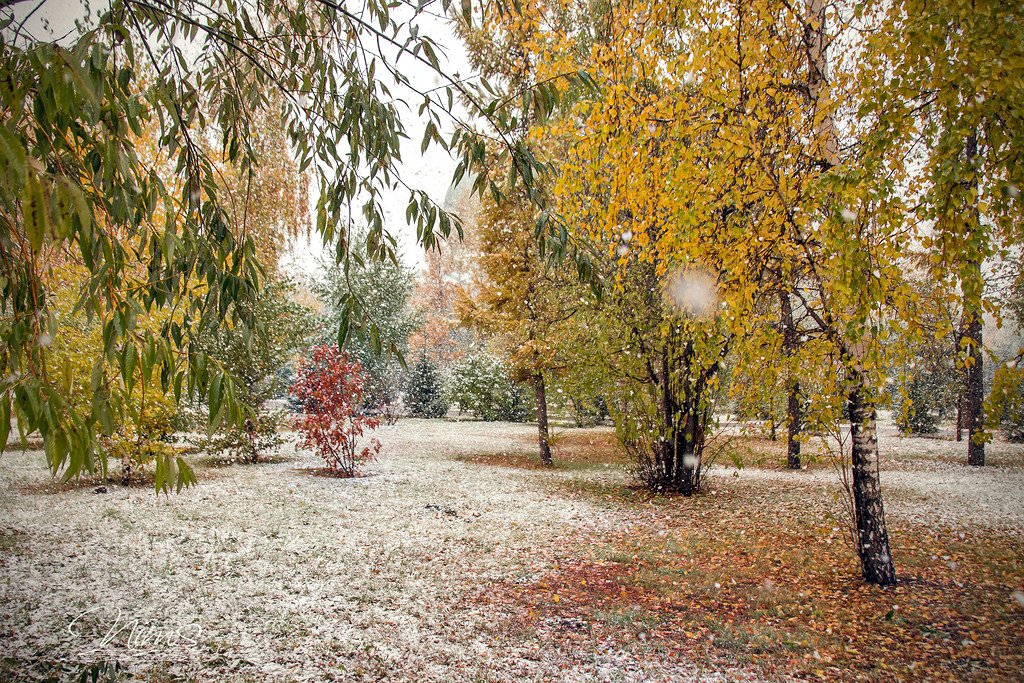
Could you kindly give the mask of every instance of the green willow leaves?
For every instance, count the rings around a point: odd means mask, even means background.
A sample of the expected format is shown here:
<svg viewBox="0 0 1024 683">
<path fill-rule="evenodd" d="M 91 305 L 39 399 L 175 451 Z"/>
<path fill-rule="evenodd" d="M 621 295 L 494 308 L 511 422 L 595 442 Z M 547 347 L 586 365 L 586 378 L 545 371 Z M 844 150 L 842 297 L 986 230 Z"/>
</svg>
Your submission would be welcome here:
<svg viewBox="0 0 1024 683">
<path fill-rule="evenodd" d="M 37 38 L 25 27 L 34 4 L 7 2 L 0 11 L 0 284 L 3 296 L 0 312 L 0 422 L 13 415 L 23 436 L 36 431 L 43 439 L 50 467 L 67 478 L 83 471 L 105 470 L 104 439 L 117 429 L 136 378 L 156 382 L 179 401 L 183 394 L 208 402 L 213 422 L 244 420 L 231 370 L 203 352 L 196 340 L 210 328 L 227 327 L 245 336 L 254 327 L 248 313 L 265 277 L 252 236 L 232 220 L 220 175 L 227 164 L 245 173 L 261 164 L 252 128 L 269 113 L 281 119 L 300 169 L 311 174 L 318 191 L 314 226 L 326 244 L 334 245 L 339 263 L 350 266 L 354 226 L 366 226 L 365 252 L 370 260 L 396 260 L 396 242 L 384 223 L 384 196 L 403 187 L 410 193 L 406 214 L 423 246 L 432 247 L 462 227 L 424 192 L 406 186 L 398 172 L 409 92 L 423 99 L 418 114 L 428 122 L 424 144 L 439 143 L 463 158 L 462 174 L 480 162 L 487 136 L 517 149 L 508 136 L 513 122 L 498 106 L 484 102 L 443 71 L 435 43 L 420 33 L 421 5 L 370 0 L 359 3 L 212 0 L 117 0 L 61 39 Z M 92 371 L 90 406 L 74 405 L 48 366 L 48 347 L 60 324 L 51 305 L 55 268 L 78 267 L 87 274 L 73 311 L 102 328 L 103 357 Z M 378 340 L 379 333 L 356 297 L 350 297 L 342 337 L 356 332 Z M 158 461 L 158 490 L 187 485 L 194 477 L 184 462 Z M 457 97 L 488 122 L 483 132 L 459 120 L 454 105 Z M 418 71 L 441 76 L 443 87 L 419 88 L 410 74 Z M 522 177 L 539 174 L 536 161 L 523 154 Z M 454 120 L 456 134 L 448 141 L 439 132 Z"/>
</svg>

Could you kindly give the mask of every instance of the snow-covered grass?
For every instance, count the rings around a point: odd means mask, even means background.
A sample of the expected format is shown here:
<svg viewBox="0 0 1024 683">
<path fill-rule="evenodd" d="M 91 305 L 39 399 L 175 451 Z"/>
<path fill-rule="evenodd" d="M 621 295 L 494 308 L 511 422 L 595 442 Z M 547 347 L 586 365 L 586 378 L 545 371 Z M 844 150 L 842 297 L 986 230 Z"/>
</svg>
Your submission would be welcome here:
<svg viewBox="0 0 1024 683">
<path fill-rule="evenodd" d="M 0 679 L 31 668 L 41 672 L 53 660 L 115 659 L 200 680 L 327 680 L 374 679 L 443 680 L 484 678 L 519 679 L 541 674 L 533 644 L 496 648 L 494 615 L 480 611 L 476 598 L 494 580 L 527 576 L 544 562 L 545 552 L 571 534 L 615 523 L 608 513 L 578 500 L 553 497 L 516 474 L 466 466 L 444 456 L 456 448 L 495 449 L 512 446 L 509 434 L 524 429 L 507 425 L 408 420 L 378 431 L 386 450 L 364 477 L 352 480 L 317 477 L 306 471 L 319 463 L 304 453 L 277 464 L 203 470 L 200 485 L 179 495 L 157 496 L 149 489 L 112 486 L 102 495 L 90 487 L 56 493 L 24 493 L 47 478 L 40 452 L 9 453 L 0 458 L 0 513 L 3 519 L 3 557 L 0 566 L 0 648 L 8 660 Z M 162 641 L 158 646 L 129 637 L 135 619 Z M 96 651 L 119 616 L 126 629 Z"/>
<path fill-rule="evenodd" d="M 888 513 L 895 517 L 926 525 L 982 527 L 1024 536 L 1024 445 L 1009 443 L 998 434 L 986 447 L 986 467 L 973 467 L 966 464 L 966 441 L 956 442 L 950 425 L 931 437 L 903 437 L 887 418 L 880 421 L 878 433 L 881 467 L 880 475 Z M 714 475 L 774 483 L 783 487 L 809 485 L 820 487 L 838 487 L 840 480 L 831 459 L 813 438 L 804 448 L 818 459 L 811 467 L 798 472 L 783 470 L 778 467 L 746 467 L 739 470 L 728 465 L 712 470 Z M 784 435 L 774 444 L 762 439 L 761 446 L 774 452 L 779 464 L 785 461 Z"/>
<path fill-rule="evenodd" d="M 149 489 L 109 486 L 106 493 L 94 493 L 92 486 L 49 492 L 42 453 L 9 452 L 0 458 L 0 679 L 38 677 L 58 666 L 69 672 L 82 662 L 118 659 L 146 680 L 260 681 L 381 680 L 719 680 L 742 671 L 703 671 L 648 663 L 613 644 L 568 656 L 547 641 L 543 628 L 510 636 L 506 628 L 517 616 L 504 600 L 493 600 L 495 587 L 533 583 L 564 555 L 586 552 L 588 540 L 627 529 L 638 512 L 562 485 L 588 481 L 623 487 L 629 480 L 615 466 L 533 470 L 469 461 L 466 456 L 525 454 L 531 450 L 536 427 L 495 423 L 404 420 L 377 431 L 386 448 L 364 477 L 347 480 L 312 475 L 319 463 L 309 454 L 290 452 L 273 464 L 200 469 L 200 485 L 179 495 L 158 496 Z M 997 467 L 979 471 L 942 456 L 918 466 L 921 448 L 958 449 L 960 445 L 934 440 L 902 440 L 887 432 L 881 444 L 888 460 L 882 482 L 891 496 L 890 515 L 1024 531 L 1024 479 L 1019 448 L 1011 445 Z M 720 468 L 717 474 L 753 484 L 835 487 L 838 482 L 826 468 L 793 473 L 745 468 L 737 472 Z M 608 434 L 600 428 L 579 434 Z"/>
</svg>

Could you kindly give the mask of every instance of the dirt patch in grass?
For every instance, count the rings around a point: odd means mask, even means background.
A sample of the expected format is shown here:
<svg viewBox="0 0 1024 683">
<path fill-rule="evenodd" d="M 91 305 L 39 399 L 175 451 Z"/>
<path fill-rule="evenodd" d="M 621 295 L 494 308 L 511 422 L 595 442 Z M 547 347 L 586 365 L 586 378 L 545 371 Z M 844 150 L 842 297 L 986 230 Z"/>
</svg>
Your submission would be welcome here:
<svg viewBox="0 0 1024 683">
<path fill-rule="evenodd" d="M 111 493 L 120 490 L 154 489 L 154 475 L 150 464 L 146 469 L 136 470 L 128 484 L 124 484 L 120 476 L 80 475 L 64 481 L 59 477 L 17 483 L 17 492 L 25 495 L 48 494 L 58 494 L 86 489 L 91 489 L 99 495 Z M 265 460 L 255 464 L 229 463 L 220 460 L 200 458 L 190 459 L 189 463 L 193 466 L 199 479 L 204 482 L 218 479 L 225 475 L 222 471 L 233 465 L 250 467 L 287 461 L 291 458 L 282 457 Z M 109 472 L 120 472 L 120 465 L 116 460 L 110 460 Z"/>
<path fill-rule="evenodd" d="M 295 471 L 312 476 L 317 477 L 333 479 L 346 479 L 357 480 L 377 476 L 373 473 L 357 472 L 356 474 L 350 475 L 340 470 L 331 469 L 326 467 L 308 467 L 304 468 L 296 468 Z"/>
<path fill-rule="evenodd" d="M 617 442 L 613 430 L 605 427 L 589 428 L 559 429 L 553 431 L 552 446 L 554 466 L 545 466 L 539 460 L 536 437 L 518 436 L 515 440 L 515 448 L 506 452 L 474 453 L 457 453 L 454 459 L 467 463 L 530 470 L 597 470 L 625 466 L 626 459 Z"/>
<path fill-rule="evenodd" d="M 90 488 L 105 487 L 109 490 L 111 487 L 120 486 L 120 483 L 112 479 L 106 479 L 96 476 L 84 476 L 72 478 L 66 482 L 57 477 L 41 481 L 18 484 L 17 489 L 19 493 L 27 495 L 44 494 L 56 494 Z M 139 482 L 138 486 L 142 486 L 143 482 Z M 152 485 L 151 479 L 148 485 Z"/>
<path fill-rule="evenodd" d="M 25 537 L 25 532 L 12 528 L 0 528 L 0 555 L 16 552 L 18 547 Z"/>
<path fill-rule="evenodd" d="M 248 462 L 241 459 L 229 456 L 224 456 L 202 453 L 204 454 L 193 456 L 191 462 L 196 465 L 204 468 L 215 469 L 228 468 L 238 466 L 255 466 L 287 463 L 296 460 L 294 455 L 279 453 L 267 455 L 261 455 L 257 462 Z"/>
</svg>

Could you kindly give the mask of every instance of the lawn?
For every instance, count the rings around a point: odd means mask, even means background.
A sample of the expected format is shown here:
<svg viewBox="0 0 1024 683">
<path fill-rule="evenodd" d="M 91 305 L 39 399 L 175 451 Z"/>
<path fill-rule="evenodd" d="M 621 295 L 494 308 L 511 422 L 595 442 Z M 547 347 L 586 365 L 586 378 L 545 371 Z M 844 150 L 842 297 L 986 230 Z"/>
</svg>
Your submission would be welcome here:
<svg viewBox="0 0 1024 683">
<path fill-rule="evenodd" d="M 690 499 L 651 496 L 632 486 L 609 428 L 557 431 L 554 469 L 539 468 L 531 458 L 535 426 L 495 423 L 404 420 L 378 431 L 385 449 L 364 477 L 348 480 L 315 476 L 313 456 L 288 450 L 269 465 L 199 466 L 200 485 L 179 495 L 157 496 L 150 489 L 111 485 L 97 494 L 94 481 L 62 487 L 49 484 L 41 452 L 8 453 L 0 458 L 0 678 L 19 681 L 72 675 L 91 661 L 119 661 L 136 679 L 157 681 L 486 680 L 776 680 L 813 678 L 883 680 L 1018 680 L 1024 670 L 1024 460 L 1021 448 L 999 443 L 989 447 L 991 466 L 981 470 L 959 465 L 961 445 L 945 439 L 904 439 L 882 430 L 883 482 L 899 585 L 886 590 L 860 582 L 838 478 L 824 462 L 795 473 L 779 468 L 780 446 L 760 437 L 732 435 L 722 446 L 742 453 L 740 470 L 725 456 L 709 476 L 705 493 Z"/>
</svg>

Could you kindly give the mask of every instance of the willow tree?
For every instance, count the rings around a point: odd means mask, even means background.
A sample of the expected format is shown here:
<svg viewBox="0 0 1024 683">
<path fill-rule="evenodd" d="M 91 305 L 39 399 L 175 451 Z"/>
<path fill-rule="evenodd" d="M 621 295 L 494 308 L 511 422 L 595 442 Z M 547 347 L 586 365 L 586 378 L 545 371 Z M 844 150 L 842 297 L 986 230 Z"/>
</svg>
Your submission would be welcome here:
<svg viewBox="0 0 1024 683">
<path fill-rule="evenodd" d="M 484 160 L 483 133 L 510 147 L 508 122 L 499 103 L 482 103 L 442 68 L 432 41 L 419 30 L 420 6 L 399 11 L 392 3 L 370 0 L 353 5 L 323 0 L 308 3 L 171 0 L 116 0 L 59 39 L 33 35 L 26 19 L 40 8 L 15 0 L 0 4 L 0 121 L 0 287 L 3 297 L 0 331 L 0 443 L 6 443 L 13 413 L 22 432 L 40 433 L 51 468 L 70 476 L 104 463 L 101 437 L 112 432 L 121 390 L 94 373 L 92 405 L 76 409 L 48 368 L 48 343 L 57 331 L 44 275 L 55 261 L 80 265 L 88 275 L 77 308 L 101 325 L 105 363 L 136 366 L 179 399 L 183 391 L 206 399 L 216 419 L 243 420 L 232 379 L 192 343 L 205 328 L 224 326 L 252 329 L 244 303 L 254 298 L 263 279 L 254 238 L 219 180 L 220 163 L 229 162 L 245 178 L 258 177 L 261 160 L 257 129 L 267 121 L 279 121 L 300 171 L 308 171 L 318 195 L 314 226 L 342 263 L 348 263 L 353 223 L 368 225 L 367 252 L 374 259 L 394 258 L 395 247 L 384 226 L 382 197 L 404 187 L 397 170 L 401 155 L 403 97 L 416 97 L 426 123 L 424 145 L 436 143 L 459 150 L 466 168 Z M 411 189 L 406 214 L 426 247 L 459 226 L 422 191 Z M 442 121 L 459 91 L 486 123 L 479 134 L 458 120 L 451 140 L 441 138 Z M 171 185 L 139 152 L 137 140 L 148 123 L 159 128 L 158 144 L 178 181 Z M 356 298 L 352 298 L 338 337 L 373 326 Z M 424 89 L 411 81 L 405 65 L 412 63 L 442 79 L 445 87 Z M 139 315 L 163 308 L 176 311 L 158 331 L 138 327 Z M 158 468 L 157 485 L 185 481 L 168 461 Z M 148 276 L 141 284 L 126 286 L 125 271 L 141 261 Z M 522 177 L 535 176 L 534 159 L 512 150 Z M 215 154 L 203 142 L 216 140 Z"/>
</svg>

